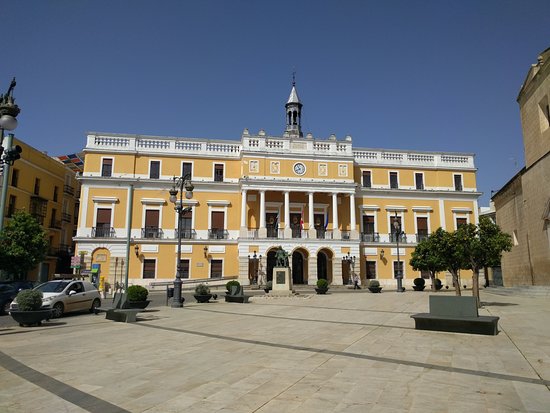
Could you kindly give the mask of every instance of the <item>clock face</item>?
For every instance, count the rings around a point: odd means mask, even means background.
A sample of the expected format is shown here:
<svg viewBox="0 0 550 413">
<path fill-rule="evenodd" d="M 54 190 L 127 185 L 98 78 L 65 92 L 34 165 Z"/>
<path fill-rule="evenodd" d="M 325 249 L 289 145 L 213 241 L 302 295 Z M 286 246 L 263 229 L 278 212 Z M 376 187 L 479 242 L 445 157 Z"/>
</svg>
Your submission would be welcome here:
<svg viewBox="0 0 550 413">
<path fill-rule="evenodd" d="M 302 163 L 297 163 L 295 164 L 294 165 L 294 172 L 298 175 L 302 175 L 305 173 L 306 169 L 305 165 Z"/>
</svg>

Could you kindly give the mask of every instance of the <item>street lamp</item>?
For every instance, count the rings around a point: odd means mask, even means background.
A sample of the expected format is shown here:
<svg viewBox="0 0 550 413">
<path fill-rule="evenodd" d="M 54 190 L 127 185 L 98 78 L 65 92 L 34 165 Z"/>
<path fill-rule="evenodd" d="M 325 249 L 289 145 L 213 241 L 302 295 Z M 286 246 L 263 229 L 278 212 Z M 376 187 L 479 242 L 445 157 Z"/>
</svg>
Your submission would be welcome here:
<svg viewBox="0 0 550 413">
<path fill-rule="evenodd" d="M 395 214 L 395 218 L 393 222 L 393 227 L 396 240 L 397 248 L 397 267 L 395 275 L 397 282 L 397 292 L 403 292 L 402 283 L 402 277 L 401 266 L 399 246 L 399 239 L 402 233 L 401 229 L 401 225 L 398 219 L 397 211 Z"/>
<path fill-rule="evenodd" d="M 182 292 L 182 276 L 181 255 L 182 223 L 184 214 L 191 210 L 191 207 L 183 207 L 183 194 L 185 189 L 185 199 L 191 199 L 193 195 L 193 191 L 194 187 L 190 180 L 190 173 L 180 177 L 173 177 L 173 187 L 169 192 L 170 196 L 170 200 L 175 206 L 174 208 L 178 216 L 178 220 L 177 237 L 178 241 L 177 258 L 177 271 L 174 283 L 174 292 L 172 304 L 173 308 L 183 307 Z"/>
<path fill-rule="evenodd" d="M 248 256 L 249 262 L 249 269 L 250 285 L 256 284 L 259 286 L 258 274 L 259 268 L 259 263 L 262 257 L 261 253 L 258 258 L 258 256 L 255 250 L 254 249 L 253 255 L 251 258 L 249 254 Z"/>
<path fill-rule="evenodd" d="M 349 286 L 353 283 L 352 278 L 354 275 L 354 266 L 356 258 L 355 256 L 350 256 L 349 252 L 342 258 L 342 262 L 348 264 L 348 268 L 352 271 L 348 271 L 349 280 L 348 281 Z"/>
<path fill-rule="evenodd" d="M 15 104 L 15 100 L 13 96 L 13 91 L 17 83 L 14 77 L 5 95 L 0 94 L 0 165 L 5 164 L 3 171 L 3 180 L 2 191 L 0 199 L 0 231 L 2 231 L 4 224 L 4 213 L 7 195 L 9 170 L 16 160 L 20 158 L 20 154 L 22 150 L 19 144 L 12 148 L 13 134 L 8 134 L 6 142 L 6 147 L 2 146 L 4 143 L 4 130 L 13 131 L 17 126 L 17 116 L 20 112 L 19 107 Z"/>
</svg>

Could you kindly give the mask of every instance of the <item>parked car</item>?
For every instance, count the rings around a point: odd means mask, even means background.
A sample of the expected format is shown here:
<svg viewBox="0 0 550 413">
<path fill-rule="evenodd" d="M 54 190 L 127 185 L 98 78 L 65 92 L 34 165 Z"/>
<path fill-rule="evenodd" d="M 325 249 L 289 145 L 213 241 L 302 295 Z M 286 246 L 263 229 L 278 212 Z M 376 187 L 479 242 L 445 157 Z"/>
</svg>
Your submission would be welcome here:
<svg viewBox="0 0 550 413">
<path fill-rule="evenodd" d="M 29 289 L 33 288 L 32 282 L 24 281 L 2 281 L 0 284 L 0 315 L 6 314 L 9 310 L 10 305 L 13 300 L 16 296 L 19 291 L 23 289 Z"/>
<path fill-rule="evenodd" d="M 64 313 L 87 310 L 93 312 L 101 306 L 100 293 L 94 285 L 86 281 L 74 280 L 57 280 L 44 283 L 33 289 L 43 292 L 43 300 L 42 309 L 51 309 L 53 318 L 61 317 Z M 10 310 L 17 310 L 17 301 L 16 299 L 11 302 Z"/>
</svg>

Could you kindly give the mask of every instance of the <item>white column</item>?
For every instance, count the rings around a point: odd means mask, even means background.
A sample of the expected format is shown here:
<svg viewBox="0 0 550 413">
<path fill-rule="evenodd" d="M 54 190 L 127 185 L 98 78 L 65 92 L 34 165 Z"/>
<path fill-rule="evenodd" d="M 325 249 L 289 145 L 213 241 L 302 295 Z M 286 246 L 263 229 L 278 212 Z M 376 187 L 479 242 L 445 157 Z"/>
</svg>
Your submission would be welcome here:
<svg viewBox="0 0 550 413">
<path fill-rule="evenodd" d="M 337 193 L 333 193 L 332 196 L 332 206 L 333 212 L 332 210 L 333 224 L 333 235 L 334 239 L 340 239 L 340 232 L 338 228 L 339 224 L 338 223 L 338 214 Z"/>
<path fill-rule="evenodd" d="M 358 239 L 359 237 L 359 232 L 357 231 L 356 218 L 355 194 L 350 194 L 350 224 L 351 228 L 350 235 L 350 239 Z"/>
<path fill-rule="evenodd" d="M 290 219 L 290 211 L 289 192 L 285 190 L 284 195 L 284 214 L 285 226 L 284 230 L 285 238 L 290 238 L 291 236 Z"/>
<path fill-rule="evenodd" d="M 246 216 L 247 196 L 247 190 L 242 190 L 241 209 L 241 225 L 240 223 L 241 228 L 246 228 Z"/>
<path fill-rule="evenodd" d="M 315 239 L 316 237 L 316 232 L 314 222 L 314 193 L 309 191 L 308 195 L 309 211 L 308 218 L 309 229 L 308 231 L 310 240 L 311 239 Z"/>
<path fill-rule="evenodd" d="M 260 210 L 259 225 L 258 234 L 259 238 L 263 238 L 267 237 L 267 232 L 265 218 L 265 190 L 259 191 L 260 193 Z"/>
</svg>

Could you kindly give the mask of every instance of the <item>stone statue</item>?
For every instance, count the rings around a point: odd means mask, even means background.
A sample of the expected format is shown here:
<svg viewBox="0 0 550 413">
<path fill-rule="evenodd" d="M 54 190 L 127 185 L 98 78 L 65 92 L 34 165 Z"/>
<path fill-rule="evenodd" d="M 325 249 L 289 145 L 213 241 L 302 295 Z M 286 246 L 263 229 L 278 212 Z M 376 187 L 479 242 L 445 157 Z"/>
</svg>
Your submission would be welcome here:
<svg viewBox="0 0 550 413">
<path fill-rule="evenodd" d="M 275 267 L 289 267 L 288 257 L 288 253 L 280 246 L 279 246 L 275 255 L 276 260 Z"/>
</svg>

